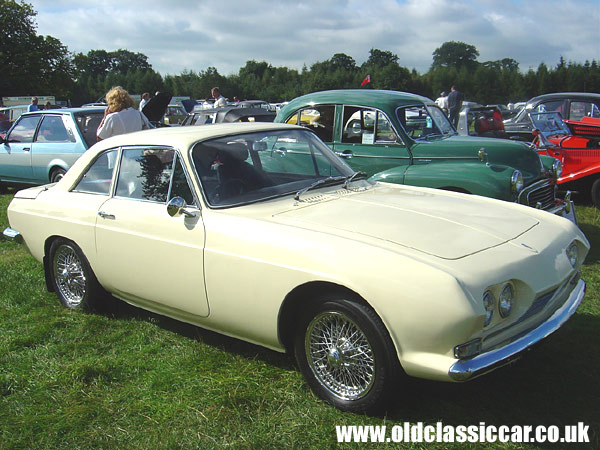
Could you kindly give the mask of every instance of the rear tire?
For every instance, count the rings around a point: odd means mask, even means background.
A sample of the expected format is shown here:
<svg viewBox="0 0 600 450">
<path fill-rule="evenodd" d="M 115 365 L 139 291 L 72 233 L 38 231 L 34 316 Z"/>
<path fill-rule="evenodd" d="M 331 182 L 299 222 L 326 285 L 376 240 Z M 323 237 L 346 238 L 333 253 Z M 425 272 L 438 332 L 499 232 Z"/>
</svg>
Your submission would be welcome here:
<svg viewBox="0 0 600 450">
<path fill-rule="evenodd" d="M 78 246 L 72 242 L 63 238 L 59 238 L 53 241 L 50 247 L 50 269 L 52 284 L 57 295 L 64 307 L 71 309 L 77 309 L 92 310 L 98 307 L 104 291 L 98 282 L 87 260 Z"/>
<path fill-rule="evenodd" d="M 383 323 L 374 311 L 366 305 L 345 299 L 338 295 L 330 295 L 304 315 L 297 330 L 294 343 L 296 359 L 302 373 L 315 394 L 339 409 L 350 412 L 376 414 L 383 410 L 390 399 L 400 373 L 396 351 Z"/>
<path fill-rule="evenodd" d="M 54 169 L 53 169 L 50 175 L 50 183 L 55 183 L 61 180 L 67 171 L 62 168 L 56 168 Z"/>
</svg>

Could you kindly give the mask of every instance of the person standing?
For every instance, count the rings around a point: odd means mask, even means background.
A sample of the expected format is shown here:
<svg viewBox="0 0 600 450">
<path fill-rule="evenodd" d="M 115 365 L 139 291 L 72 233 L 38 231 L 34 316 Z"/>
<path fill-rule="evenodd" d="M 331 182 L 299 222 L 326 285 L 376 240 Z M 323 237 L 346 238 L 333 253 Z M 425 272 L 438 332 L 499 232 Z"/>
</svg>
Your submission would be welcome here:
<svg viewBox="0 0 600 450">
<path fill-rule="evenodd" d="M 38 102 L 38 97 L 34 96 L 31 98 L 31 102 L 27 109 L 27 112 L 30 112 L 39 111 Z"/>
<path fill-rule="evenodd" d="M 445 91 L 442 91 L 439 96 L 436 100 L 435 102 L 439 108 L 443 110 L 443 111 L 447 116 L 448 112 L 448 99 L 446 94 Z"/>
<path fill-rule="evenodd" d="M 98 141 L 104 139 L 117 135 L 137 131 L 152 127 L 143 113 L 133 108 L 134 104 L 133 100 L 126 90 L 119 86 L 112 88 L 106 95 L 107 106 L 104 117 L 101 122 L 97 130 Z"/>
<path fill-rule="evenodd" d="M 144 92 L 141 97 L 141 100 L 139 104 L 139 111 L 142 111 L 145 105 L 146 105 L 150 98 L 150 94 L 148 92 Z"/>
<path fill-rule="evenodd" d="M 461 92 L 457 90 L 455 86 L 451 86 L 451 91 L 447 98 L 448 104 L 449 118 L 451 122 L 454 126 L 456 128 L 458 124 L 458 120 L 463 100 L 463 96 Z"/>
<path fill-rule="evenodd" d="M 216 108 L 224 107 L 227 106 L 226 98 L 221 95 L 219 87 L 213 87 L 211 91 L 211 94 L 215 101 L 213 106 Z"/>
</svg>

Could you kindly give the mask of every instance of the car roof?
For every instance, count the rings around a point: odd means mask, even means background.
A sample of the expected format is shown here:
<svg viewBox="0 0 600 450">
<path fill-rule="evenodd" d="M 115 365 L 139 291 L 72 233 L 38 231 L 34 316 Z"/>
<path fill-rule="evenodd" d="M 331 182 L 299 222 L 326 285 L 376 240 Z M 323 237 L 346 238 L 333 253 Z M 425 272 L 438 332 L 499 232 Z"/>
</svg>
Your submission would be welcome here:
<svg viewBox="0 0 600 450">
<path fill-rule="evenodd" d="M 47 113 L 56 114 L 69 114 L 86 113 L 95 112 L 104 114 L 105 107 L 78 107 L 76 108 L 61 108 L 38 110 L 39 111 L 27 112 L 23 113 L 23 116 L 38 114 L 49 114 Z"/>
<path fill-rule="evenodd" d="M 240 134 L 258 131 L 276 130 L 283 129 L 305 129 L 296 125 L 277 124 L 266 122 L 247 122 L 243 123 L 237 123 L 215 124 L 208 126 L 170 127 L 163 127 L 115 136 L 99 142 L 92 148 L 99 152 L 105 149 L 119 146 L 132 145 L 167 146 L 185 149 L 202 140 L 230 135 Z"/>
<path fill-rule="evenodd" d="M 399 91 L 383 90 L 361 89 L 344 89 L 342 90 L 332 90 L 315 92 L 297 98 L 291 101 L 285 107 L 281 109 L 280 114 L 285 116 L 295 110 L 302 106 L 307 106 L 312 103 L 317 104 L 339 104 L 341 103 L 359 106 L 367 106 L 379 108 L 394 109 L 400 106 L 405 106 L 419 104 L 435 104 L 431 99 L 415 94 Z"/>
<path fill-rule="evenodd" d="M 528 104 L 543 100 L 554 99 L 561 99 L 565 98 L 576 99 L 592 99 L 600 102 L 600 94 L 596 93 L 574 92 L 557 92 L 555 93 L 550 93 L 537 96 L 529 100 L 527 103 Z"/>
</svg>

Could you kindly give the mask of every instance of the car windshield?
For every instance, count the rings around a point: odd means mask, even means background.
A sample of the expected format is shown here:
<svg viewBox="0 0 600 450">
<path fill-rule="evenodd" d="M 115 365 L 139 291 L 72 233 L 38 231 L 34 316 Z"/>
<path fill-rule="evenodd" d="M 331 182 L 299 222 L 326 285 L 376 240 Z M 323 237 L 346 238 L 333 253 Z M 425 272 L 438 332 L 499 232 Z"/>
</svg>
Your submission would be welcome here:
<svg viewBox="0 0 600 450">
<path fill-rule="evenodd" d="M 440 108 L 432 105 L 427 106 L 423 105 L 400 108 L 396 111 L 399 120 L 407 134 L 414 139 L 419 140 L 426 140 L 437 137 L 456 134 L 456 133 L 449 120 Z"/>
<path fill-rule="evenodd" d="M 563 120 L 561 115 L 557 112 L 529 112 L 529 117 L 533 125 L 533 128 L 539 130 L 544 136 L 561 135 L 570 135 L 571 133 L 569 128 Z"/>
<path fill-rule="evenodd" d="M 192 157 L 195 168 L 201 182 L 204 197 L 210 206 L 219 207 L 232 206 L 264 200 L 284 195 L 293 195 L 323 179 L 328 179 L 321 185 L 343 184 L 355 172 L 344 163 L 321 141 L 310 130 L 288 129 L 257 132 L 223 137 L 198 143 L 192 149 Z M 356 183 L 368 183 L 358 177 Z"/>
</svg>

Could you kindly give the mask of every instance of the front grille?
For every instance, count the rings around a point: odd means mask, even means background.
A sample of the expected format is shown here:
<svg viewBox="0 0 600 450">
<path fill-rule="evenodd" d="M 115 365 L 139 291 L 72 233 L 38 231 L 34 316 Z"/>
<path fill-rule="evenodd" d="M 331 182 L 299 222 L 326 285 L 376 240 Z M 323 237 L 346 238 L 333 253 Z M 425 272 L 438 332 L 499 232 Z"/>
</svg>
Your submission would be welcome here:
<svg viewBox="0 0 600 450">
<path fill-rule="evenodd" d="M 545 210 L 550 209 L 555 206 L 554 184 L 548 179 L 527 187 L 519 194 L 519 203 L 523 203 L 533 207 L 537 207 L 538 203 L 541 204 L 541 208 Z"/>
</svg>

